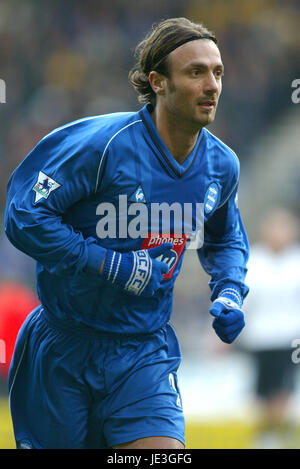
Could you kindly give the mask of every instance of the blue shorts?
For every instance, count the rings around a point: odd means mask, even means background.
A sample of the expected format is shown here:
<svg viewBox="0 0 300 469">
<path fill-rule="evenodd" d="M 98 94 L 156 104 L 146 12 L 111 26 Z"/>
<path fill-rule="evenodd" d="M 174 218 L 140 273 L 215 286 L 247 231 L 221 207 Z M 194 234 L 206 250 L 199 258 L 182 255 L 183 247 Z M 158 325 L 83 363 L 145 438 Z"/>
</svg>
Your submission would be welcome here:
<svg viewBox="0 0 300 469">
<path fill-rule="evenodd" d="M 56 449 L 103 449 L 145 437 L 156 436 L 164 436 L 178 439 L 184 444 L 184 418 L 182 410 L 181 397 L 177 382 L 177 370 L 181 361 L 181 353 L 176 335 L 170 323 L 152 334 L 122 337 L 110 336 L 72 324 L 72 329 L 63 322 L 50 318 L 40 306 L 29 315 L 19 333 L 10 369 L 9 380 L 10 405 L 17 448 Z"/>
</svg>

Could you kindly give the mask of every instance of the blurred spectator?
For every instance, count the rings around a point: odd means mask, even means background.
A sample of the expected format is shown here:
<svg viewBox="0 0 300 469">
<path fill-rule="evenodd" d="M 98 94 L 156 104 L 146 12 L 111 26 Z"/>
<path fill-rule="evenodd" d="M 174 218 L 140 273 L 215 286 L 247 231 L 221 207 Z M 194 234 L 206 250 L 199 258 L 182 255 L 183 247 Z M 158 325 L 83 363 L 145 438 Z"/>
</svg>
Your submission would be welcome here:
<svg viewBox="0 0 300 469">
<path fill-rule="evenodd" d="M 275 208 L 264 216 L 260 229 L 258 242 L 252 247 L 251 252 L 247 282 L 250 288 L 250 292 L 245 302 L 244 307 L 246 315 L 246 326 L 237 343 L 250 353 L 255 361 L 257 375 L 256 384 L 256 395 L 261 408 L 260 432 L 255 444 L 263 448 L 274 448 L 287 447 L 293 443 L 290 438 L 292 427 L 289 428 L 288 408 L 293 394 L 295 383 L 296 364 L 292 360 L 292 343 L 295 339 L 300 338 L 300 306 L 299 302 L 300 282 L 300 250 L 298 225 L 297 220 L 287 209 Z"/>
<path fill-rule="evenodd" d="M 0 285 L 0 336 L 1 346 L 0 369 L 0 378 L 2 391 L 7 380 L 9 368 L 18 332 L 27 315 L 39 304 L 39 302 L 32 290 L 20 283 L 14 282 L 2 282 Z"/>
</svg>

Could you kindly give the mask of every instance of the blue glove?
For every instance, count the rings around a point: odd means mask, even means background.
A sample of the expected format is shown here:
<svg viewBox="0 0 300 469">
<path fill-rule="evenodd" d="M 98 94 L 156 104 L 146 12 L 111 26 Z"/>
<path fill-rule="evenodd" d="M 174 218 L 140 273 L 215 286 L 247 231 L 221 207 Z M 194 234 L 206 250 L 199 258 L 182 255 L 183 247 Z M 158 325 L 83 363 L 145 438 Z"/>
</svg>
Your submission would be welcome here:
<svg viewBox="0 0 300 469">
<path fill-rule="evenodd" d="M 212 325 L 216 333 L 221 340 L 227 344 L 231 344 L 241 332 L 245 325 L 244 315 L 241 309 L 242 300 L 238 292 L 232 289 L 228 289 L 221 292 L 219 297 L 214 301 L 210 310 L 210 314 L 215 317 Z"/>
<path fill-rule="evenodd" d="M 169 271 L 169 267 L 167 263 L 154 259 L 165 254 L 173 247 L 172 243 L 165 243 L 161 245 L 147 250 L 131 251 L 127 253 L 120 253 L 116 251 L 107 250 L 103 267 L 102 274 L 107 281 L 130 294 L 145 297 L 150 297 L 154 295 L 157 290 L 161 287 L 161 283 L 163 279 L 163 275 Z"/>
</svg>

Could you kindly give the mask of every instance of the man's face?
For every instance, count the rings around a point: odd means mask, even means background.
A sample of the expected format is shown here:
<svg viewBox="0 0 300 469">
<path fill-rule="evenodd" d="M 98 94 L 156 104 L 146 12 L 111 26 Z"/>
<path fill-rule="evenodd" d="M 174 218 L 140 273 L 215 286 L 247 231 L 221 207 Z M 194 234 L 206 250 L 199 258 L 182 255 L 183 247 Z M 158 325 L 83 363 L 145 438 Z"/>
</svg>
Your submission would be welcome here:
<svg viewBox="0 0 300 469">
<path fill-rule="evenodd" d="M 166 80 L 165 91 L 163 95 L 163 102 L 167 109 L 172 115 L 195 128 L 199 128 L 207 125 L 214 120 L 217 106 L 222 87 L 222 78 L 224 70 L 219 50 L 215 43 L 210 40 L 201 39 L 191 41 L 184 44 L 171 52 L 168 58 L 170 75 Z"/>
</svg>

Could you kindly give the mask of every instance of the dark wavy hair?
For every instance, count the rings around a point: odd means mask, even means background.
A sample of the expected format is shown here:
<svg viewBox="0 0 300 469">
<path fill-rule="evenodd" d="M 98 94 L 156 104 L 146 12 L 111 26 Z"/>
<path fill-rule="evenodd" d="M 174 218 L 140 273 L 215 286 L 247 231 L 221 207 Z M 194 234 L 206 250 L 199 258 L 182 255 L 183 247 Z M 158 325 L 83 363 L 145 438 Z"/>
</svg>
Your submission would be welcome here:
<svg viewBox="0 0 300 469">
<path fill-rule="evenodd" d="M 170 76 L 168 64 L 168 54 L 181 45 L 189 41 L 199 39 L 209 39 L 213 41 L 217 44 L 217 40 L 213 33 L 208 30 L 203 24 L 194 23 L 185 18 L 173 18 L 165 20 L 154 26 L 142 41 L 137 46 L 135 50 L 135 55 L 138 59 L 136 64 L 129 72 L 129 80 L 139 95 L 138 99 L 142 104 L 151 103 L 155 108 L 156 100 L 156 95 L 149 82 L 149 75 L 151 71 L 156 71 L 167 77 Z"/>
</svg>

